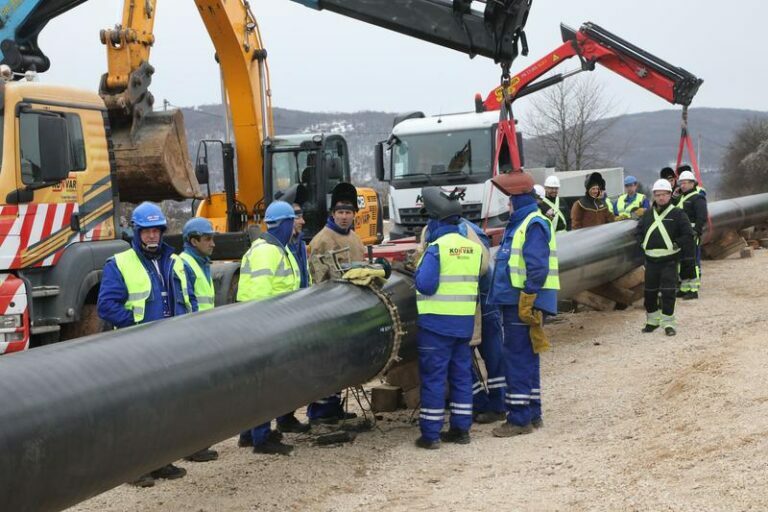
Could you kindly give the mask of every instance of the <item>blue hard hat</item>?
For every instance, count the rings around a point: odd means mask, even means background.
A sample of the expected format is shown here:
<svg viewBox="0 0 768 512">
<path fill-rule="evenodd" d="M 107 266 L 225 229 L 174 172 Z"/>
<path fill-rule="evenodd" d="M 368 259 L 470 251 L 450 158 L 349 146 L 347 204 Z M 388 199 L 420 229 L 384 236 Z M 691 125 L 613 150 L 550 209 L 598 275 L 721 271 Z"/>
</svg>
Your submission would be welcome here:
<svg viewBox="0 0 768 512">
<path fill-rule="evenodd" d="M 626 186 L 631 185 L 639 183 L 638 182 L 637 178 L 631 175 L 625 177 L 624 181 L 624 185 Z"/>
<path fill-rule="evenodd" d="M 201 217 L 194 217 L 185 223 L 182 233 L 184 241 L 190 240 L 190 237 L 197 237 L 205 235 L 214 235 L 215 231 L 212 224 L 208 219 Z"/>
<path fill-rule="evenodd" d="M 265 214 L 265 221 L 268 223 L 275 223 L 287 219 L 295 219 L 296 215 L 292 205 L 284 201 L 273 201 L 267 208 Z"/>
<path fill-rule="evenodd" d="M 143 202 L 133 210 L 132 219 L 131 218 L 134 227 L 138 229 L 151 228 L 156 227 L 165 229 L 167 226 L 166 218 L 159 206 L 150 202 Z"/>
</svg>

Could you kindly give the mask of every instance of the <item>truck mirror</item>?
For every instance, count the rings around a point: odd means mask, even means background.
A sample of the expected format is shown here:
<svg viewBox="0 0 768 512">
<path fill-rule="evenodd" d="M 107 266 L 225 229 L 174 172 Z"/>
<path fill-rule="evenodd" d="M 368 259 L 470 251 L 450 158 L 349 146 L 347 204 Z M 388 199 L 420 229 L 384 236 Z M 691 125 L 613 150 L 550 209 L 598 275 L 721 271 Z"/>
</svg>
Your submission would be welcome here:
<svg viewBox="0 0 768 512">
<path fill-rule="evenodd" d="M 209 171 L 207 163 L 202 161 L 198 161 L 195 167 L 195 175 L 198 182 L 201 185 L 209 183 Z"/>
<path fill-rule="evenodd" d="M 384 154 L 384 142 L 378 142 L 375 147 L 375 153 L 374 157 L 375 163 L 375 172 L 377 180 L 381 181 L 385 181 Z"/>
<path fill-rule="evenodd" d="M 67 178 L 72 168 L 70 147 L 67 122 L 63 117 L 48 115 L 39 115 L 38 120 L 38 136 L 40 156 L 40 180 L 45 183 L 57 183 Z"/>
</svg>

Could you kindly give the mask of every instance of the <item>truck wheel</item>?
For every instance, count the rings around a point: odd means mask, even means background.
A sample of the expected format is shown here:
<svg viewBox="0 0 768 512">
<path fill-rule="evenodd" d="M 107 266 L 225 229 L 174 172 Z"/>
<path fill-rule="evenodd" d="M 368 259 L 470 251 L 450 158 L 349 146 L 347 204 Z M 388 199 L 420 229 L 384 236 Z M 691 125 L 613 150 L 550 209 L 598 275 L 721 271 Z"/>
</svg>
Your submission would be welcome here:
<svg viewBox="0 0 768 512">
<path fill-rule="evenodd" d="M 102 332 L 103 321 L 98 316 L 96 304 L 84 304 L 80 314 L 80 321 L 62 325 L 61 334 L 61 340 L 67 340 L 82 337 Z"/>
</svg>

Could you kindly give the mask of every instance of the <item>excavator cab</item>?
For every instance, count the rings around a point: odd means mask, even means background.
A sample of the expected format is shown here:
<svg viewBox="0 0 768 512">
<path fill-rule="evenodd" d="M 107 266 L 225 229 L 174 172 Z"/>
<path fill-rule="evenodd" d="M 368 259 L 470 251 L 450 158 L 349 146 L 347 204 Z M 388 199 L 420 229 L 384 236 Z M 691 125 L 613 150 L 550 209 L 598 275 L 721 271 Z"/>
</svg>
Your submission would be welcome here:
<svg viewBox="0 0 768 512">
<path fill-rule="evenodd" d="M 264 146 L 265 178 L 266 195 L 273 201 L 297 183 L 303 185 L 306 192 L 306 199 L 302 206 L 305 222 L 304 234 L 307 239 L 312 237 L 325 225 L 329 212 L 331 191 L 339 182 L 350 182 L 350 172 L 347 143 L 341 135 L 326 135 L 317 133 L 281 136 L 265 140 Z"/>
</svg>

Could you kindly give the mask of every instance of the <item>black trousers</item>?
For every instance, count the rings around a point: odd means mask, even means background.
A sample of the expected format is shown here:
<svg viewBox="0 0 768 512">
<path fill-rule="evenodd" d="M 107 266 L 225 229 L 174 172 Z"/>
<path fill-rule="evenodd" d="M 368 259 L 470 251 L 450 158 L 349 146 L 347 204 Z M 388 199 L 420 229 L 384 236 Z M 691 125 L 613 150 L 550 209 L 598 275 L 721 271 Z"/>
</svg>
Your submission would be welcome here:
<svg viewBox="0 0 768 512">
<path fill-rule="evenodd" d="M 673 260 L 661 262 L 657 262 L 646 259 L 645 264 L 645 280 L 644 305 L 647 313 L 657 312 L 660 308 L 663 315 L 672 316 L 674 315 L 676 296 L 676 291 L 678 280 L 677 261 Z"/>
</svg>

